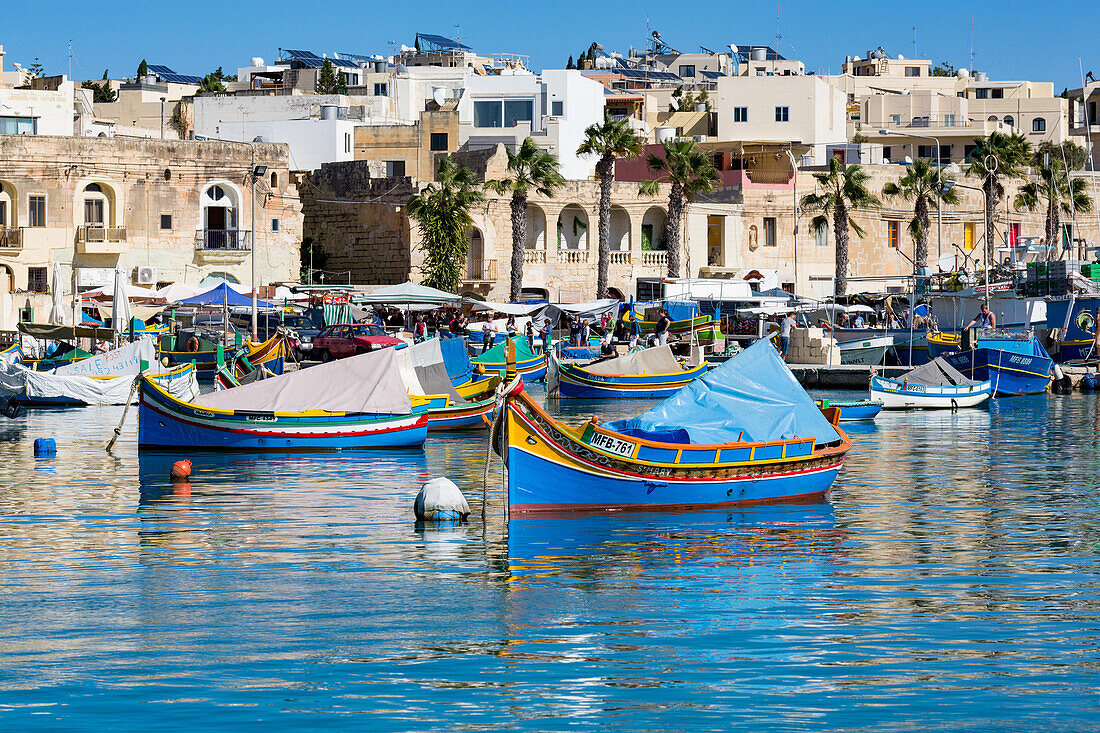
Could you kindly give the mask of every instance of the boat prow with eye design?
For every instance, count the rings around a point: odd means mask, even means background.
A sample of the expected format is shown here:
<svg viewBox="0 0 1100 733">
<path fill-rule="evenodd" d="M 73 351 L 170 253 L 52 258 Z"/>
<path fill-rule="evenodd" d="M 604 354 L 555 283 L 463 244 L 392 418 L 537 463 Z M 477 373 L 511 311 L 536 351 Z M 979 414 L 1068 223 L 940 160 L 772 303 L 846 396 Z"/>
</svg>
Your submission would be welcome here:
<svg viewBox="0 0 1100 733">
<path fill-rule="evenodd" d="M 510 513 L 585 510 L 666 510 L 819 501 L 828 494 L 852 443 L 838 426 L 839 409 L 820 410 L 801 387 L 770 343 L 763 339 L 641 415 L 601 425 L 595 417 L 575 429 L 548 415 L 515 380 L 504 390 L 501 440 L 497 441 L 508 469 L 507 489 Z"/>
</svg>

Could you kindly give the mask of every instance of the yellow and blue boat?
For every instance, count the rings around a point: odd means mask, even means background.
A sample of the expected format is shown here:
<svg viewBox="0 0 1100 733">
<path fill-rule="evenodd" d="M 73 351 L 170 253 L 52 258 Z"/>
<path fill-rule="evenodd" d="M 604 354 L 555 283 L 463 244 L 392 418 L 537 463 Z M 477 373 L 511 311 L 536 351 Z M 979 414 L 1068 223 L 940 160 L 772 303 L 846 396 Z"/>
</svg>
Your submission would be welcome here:
<svg viewBox="0 0 1100 733">
<path fill-rule="evenodd" d="M 545 412 L 516 379 L 504 391 L 499 440 L 494 440 L 508 468 L 507 491 L 510 514 L 570 510 L 681 509 L 817 501 L 828 494 L 852 443 L 837 426 L 838 409 L 819 410 L 767 340 L 761 340 L 636 418 L 601 424 L 595 417 L 579 427 L 566 426 Z"/>
<path fill-rule="evenodd" d="M 458 430 L 474 428 L 488 428 L 494 413 L 496 387 L 501 383 L 501 377 L 495 374 L 484 378 L 472 378 L 456 386 L 449 376 L 441 346 L 447 340 L 430 339 L 396 351 L 398 367 L 407 390 L 414 405 L 426 405 L 428 412 L 428 430 L 433 431 Z"/>
<path fill-rule="evenodd" d="M 496 373 L 506 380 L 518 375 L 525 381 L 535 381 L 545 378 L 547 371 L 547 357 L 545 353 L 535 354 L 527 344 L 526 337 L 516 336 L 503 343 L 497 345 L 472 360 L 475 369 L 480 375 Z"/>
<path fill-rule="evenodd" d="M 237 349 L 223 349 L 219 351 L 218 345 L 213 342 L 195 337 L 199 345 L 198 351 L 179 350 L 176 336 L 166 335 L 162 336 L 159 354 L 162 364 L 167 367 L 195 362 L 200 381 L 212 381 L 216 379 L 218 371 L 225 362 L 232 362 L 242 354 L 253 367 L 263 366 L 276 375 L 283 374 L 287 349 L 285 339 L 280 333 L 261 343 L 249 343 Z"/>
<path fill-rule="evenodd" d="M 682 365 L 676 358 L 667 344 L 584 366 L 576 364 L 557 364 L 558 390 L 561 397 L 597 399 L 649 398 L 656 399 L 668 397 L 689 383 L 707 372 L 708 366 L 705 361 L 695 366 Z"/>
</svg>

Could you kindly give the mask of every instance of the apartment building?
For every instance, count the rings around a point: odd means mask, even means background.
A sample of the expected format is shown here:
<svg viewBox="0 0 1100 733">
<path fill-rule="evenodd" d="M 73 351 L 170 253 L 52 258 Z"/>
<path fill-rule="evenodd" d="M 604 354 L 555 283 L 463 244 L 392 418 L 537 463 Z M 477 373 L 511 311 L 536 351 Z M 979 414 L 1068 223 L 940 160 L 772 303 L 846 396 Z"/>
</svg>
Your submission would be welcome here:
<svg viewBox="0 0 1100 733">
<path fill-rule="evenodd" d="M 88 137 L 0 134 L 0 279 L 0 286 L 15 295 L 13 304 L 23 319 L 44 318 L 51 268 L 61 263 L 71 297 L 73 282 L 77 288 L 102 285 L 116 267 L 126 270 L 135 284 L 152 287 L 174 281 L 197 285 L 210 275 L 249 284 L 253 257 L 260 282 L 298 280 L 301 213 L 297 190 L 290 184 L 287 147 L 283 145 Z M 255 218 L 251 207 L 253 184 L 255 188 Z"/>
</svg>

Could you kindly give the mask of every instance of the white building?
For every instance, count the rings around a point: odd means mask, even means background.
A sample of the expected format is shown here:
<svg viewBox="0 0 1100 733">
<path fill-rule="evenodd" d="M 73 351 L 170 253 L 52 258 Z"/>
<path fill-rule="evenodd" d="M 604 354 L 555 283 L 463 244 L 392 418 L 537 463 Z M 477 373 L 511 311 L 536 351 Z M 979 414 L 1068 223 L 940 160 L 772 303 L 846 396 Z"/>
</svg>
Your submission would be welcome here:
<svg viewBox="0 0 1100 733">
<path fill-rule="evenodd" d="M 713 106 L 718 115 L 718 140 L 725 141 L 785 142 L 809 145 L 807 165 L 824 165 L 827 161 L 828 147 L 846 142 L 845 118 L 846 98 L 841 91 L 815 76 L 743 76 L 718 78 L 716 90 L 712 96 Z"/>
</svg>

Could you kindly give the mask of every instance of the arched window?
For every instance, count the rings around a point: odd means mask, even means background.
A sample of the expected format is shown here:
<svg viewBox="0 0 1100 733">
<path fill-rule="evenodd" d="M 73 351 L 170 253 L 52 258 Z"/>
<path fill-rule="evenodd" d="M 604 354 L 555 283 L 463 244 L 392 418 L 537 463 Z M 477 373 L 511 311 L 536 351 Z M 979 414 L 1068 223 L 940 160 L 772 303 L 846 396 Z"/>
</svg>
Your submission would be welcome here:
<svg viewBox="0 0 1100 733">
<path fill-rule="evenodd" d="M 86 186 L 84 190 L 87 192 L 102 192 L 102 187 L 97 183 L 91 183 Z"/>
<path fill-rule="evenodd" d="M 1015 124 L 1014 119 L 1011 115 L 1006 115 L 1003 119 L 1004 124 L 1009 127 L 1014 127 Z"/>
<path fill-rule="evenodd" d="M 270 186 L 272 190 L 278 190 L 278 177 L 276 172 L 272 172 L 270 175 Z"/>
<path fill-rule="evenodd" d="M 1032 129 L 1033 132 L 1044 132 L 1046 129 L 1046 123 L 1044 118 L 1040 117 L 1033 118 Z"/>
</svg>

